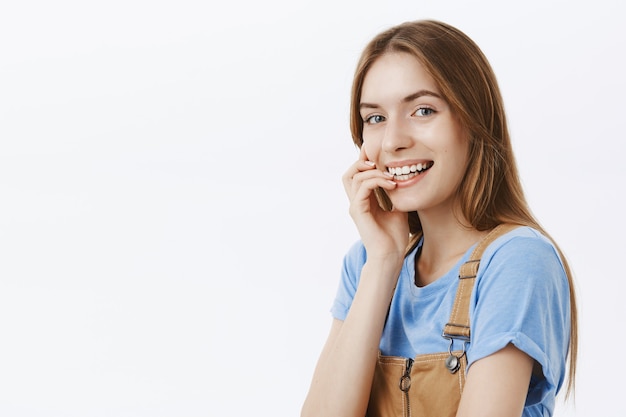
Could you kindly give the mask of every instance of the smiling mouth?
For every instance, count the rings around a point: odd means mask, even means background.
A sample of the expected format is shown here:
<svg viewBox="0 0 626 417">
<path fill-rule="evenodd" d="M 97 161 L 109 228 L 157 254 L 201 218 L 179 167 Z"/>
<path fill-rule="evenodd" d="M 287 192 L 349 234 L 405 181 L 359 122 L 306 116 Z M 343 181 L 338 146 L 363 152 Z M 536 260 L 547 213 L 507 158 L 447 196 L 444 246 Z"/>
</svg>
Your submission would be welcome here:
<svg viewBox="0 0 626 417">
<path fill-rule="evenodd" d="M 399 167 L 387 167 L 388 172 L 394 176 L 394 180 L 400 181 L 404 181 L 416 176 L 424 172 L 429 169 L 434 165 L 434 161 L 430 161 L 425 163 L 419 163 L 414 165 L 410 165 Z"/>
</svg>

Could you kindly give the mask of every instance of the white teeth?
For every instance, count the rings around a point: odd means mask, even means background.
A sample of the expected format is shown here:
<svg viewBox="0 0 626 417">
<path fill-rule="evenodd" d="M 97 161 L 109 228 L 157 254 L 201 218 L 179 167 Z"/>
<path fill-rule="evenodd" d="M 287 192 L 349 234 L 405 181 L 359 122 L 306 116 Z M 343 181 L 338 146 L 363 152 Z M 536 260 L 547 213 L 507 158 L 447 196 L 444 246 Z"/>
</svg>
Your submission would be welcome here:
<svg viewBox="0 0 626 417">
<path fill-rule="evenodd" d="M 399 167 L 389 167 L 388 172 L 396 177 L 397 180 L 406 180 L 431 167 L 433 163 L 418 163 L 418 164 Z"/>
</svg>

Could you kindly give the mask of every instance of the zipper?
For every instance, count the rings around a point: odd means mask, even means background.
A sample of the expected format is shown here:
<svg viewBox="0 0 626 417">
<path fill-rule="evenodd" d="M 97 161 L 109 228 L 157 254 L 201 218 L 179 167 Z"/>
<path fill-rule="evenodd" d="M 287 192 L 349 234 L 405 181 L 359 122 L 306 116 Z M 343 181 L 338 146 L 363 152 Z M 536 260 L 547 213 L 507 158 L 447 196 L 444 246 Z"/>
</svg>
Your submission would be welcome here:
<svg viewBox="0 0 626 417">
<path fill-rule="evenodd" d="M 410 403 L 409 394 L 409 390 L 411 386 L 411 378 L 410 374 L 413 363 L 413 359 L 409 358 L 405 358 L 405 369 L 404 373 L 401 377 L 399 382 L 399 386 L 400 390 L 404 393 L 405 397 L 405 404 L 404 417 L 411 417 Z"/>
</svg>

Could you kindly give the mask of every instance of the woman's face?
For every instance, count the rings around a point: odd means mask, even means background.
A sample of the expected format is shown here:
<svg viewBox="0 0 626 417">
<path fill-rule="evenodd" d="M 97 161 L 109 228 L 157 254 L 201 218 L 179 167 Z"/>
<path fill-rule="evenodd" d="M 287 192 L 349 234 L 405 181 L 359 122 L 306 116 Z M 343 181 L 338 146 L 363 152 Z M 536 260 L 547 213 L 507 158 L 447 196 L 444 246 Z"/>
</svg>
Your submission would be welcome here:
<svg viewBox="0 0 626 417">
<path fill-rule="evenodd" d="M 365 76 L 361 93 L 360 112 L 363 122 L 363 146 L 368 159 L 376 163 L 377 168 L 393 174 L 398 187 L 388 193 L 395 209 L 403 211 L 419 211 L 421 215 L 434 210 L 452 210 L 454 203 L 454 198 L 468 162 L 468 141 L 465 133 L 447 102 L 443 99 L 435 82 L 418 60 L 408 53 L 391 52 L 383 55 L 375 61 Z"/>
</svg>

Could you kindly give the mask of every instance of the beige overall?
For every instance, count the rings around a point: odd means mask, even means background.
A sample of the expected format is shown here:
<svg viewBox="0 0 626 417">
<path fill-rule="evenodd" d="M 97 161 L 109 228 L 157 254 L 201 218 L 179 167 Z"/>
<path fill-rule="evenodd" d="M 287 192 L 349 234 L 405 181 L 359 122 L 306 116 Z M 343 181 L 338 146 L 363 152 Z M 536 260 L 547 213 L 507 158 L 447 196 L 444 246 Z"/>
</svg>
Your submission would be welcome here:
<svg viewBox="0 0 626 417">
<path fill-rule="evenodd" d="M 452 417 L 456 415 L 465 381 L 467 361 L 465 350 L 466 345 L 470 340 L 469 304 L 481 257 L 486 247 L 500 236 L 517 227 L 516 225 L 503 224 L 496 227 L 480 241 L 472 253 L 468 261 L 461 266 L 459 274 L 459 284 L 449 321 L 443 330 L 443 337 L 450 340 L 450 348 L 448 352 L 418 355 L 414 359 L 379 355 L 374 376 L 367 413 L 367 417 Z M 454 339 L 462 346 L 462 350 L 451 350 Z"/>
</svg>

